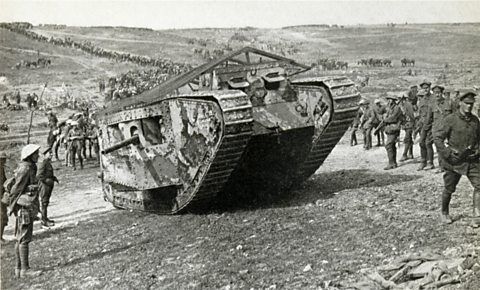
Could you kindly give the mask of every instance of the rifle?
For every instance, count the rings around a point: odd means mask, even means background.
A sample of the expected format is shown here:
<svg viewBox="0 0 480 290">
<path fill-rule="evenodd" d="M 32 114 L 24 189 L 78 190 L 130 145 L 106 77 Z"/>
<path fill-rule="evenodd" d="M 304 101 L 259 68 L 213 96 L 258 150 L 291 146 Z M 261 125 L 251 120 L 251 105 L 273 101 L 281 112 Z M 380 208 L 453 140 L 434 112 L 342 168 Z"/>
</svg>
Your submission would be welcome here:
<svg viewBox="0 0 480 290">
<path fill-rule="evenodd" d="M 373 130 L 373 135 L 376 135 L 380 129 L 384 126 L 384 120 L 382 120 L 378 126 Z"/>
</svg>

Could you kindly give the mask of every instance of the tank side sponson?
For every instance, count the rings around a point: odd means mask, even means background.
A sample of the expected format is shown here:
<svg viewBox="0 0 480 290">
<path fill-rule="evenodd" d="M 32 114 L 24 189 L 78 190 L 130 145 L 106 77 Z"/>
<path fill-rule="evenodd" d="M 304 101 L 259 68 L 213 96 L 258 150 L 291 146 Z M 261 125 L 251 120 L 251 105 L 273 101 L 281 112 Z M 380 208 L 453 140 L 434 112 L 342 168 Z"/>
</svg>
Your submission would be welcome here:
<svg viewBox="0 0 480 290">
<path fill-rule="evenodd" d="M 352 81 L 345 77 L 308 77 L 304 78 L 298 78 L 291 82 L 293 85 L 308 86 L 321 86 L 328 89 L 333 101 L 333 112 L 329 123 L 323 131 L 314 139 L 311 150 L 304 162 L 297 172 L 294 184 L 298 184 L 303 182 L 311 176 L 320 167 L 342 137 L 353 121 L 358 110 L 358 103 L 360 99 L 360 94 Z"/>
</svg>

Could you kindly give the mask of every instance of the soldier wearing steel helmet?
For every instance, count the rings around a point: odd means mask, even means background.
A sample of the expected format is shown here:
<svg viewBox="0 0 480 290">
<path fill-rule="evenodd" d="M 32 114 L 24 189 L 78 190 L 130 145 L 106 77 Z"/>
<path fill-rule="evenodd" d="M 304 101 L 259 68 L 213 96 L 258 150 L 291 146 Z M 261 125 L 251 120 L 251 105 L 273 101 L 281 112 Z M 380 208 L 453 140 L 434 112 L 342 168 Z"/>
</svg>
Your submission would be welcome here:
<svg viewBox="0 0 480 290">
<path fill-rule="evenodd" d="M 377 128 L 381 123 L 383 121 L 384 115 L 386 112 L 386 108 L 381 104 L 383 103 L 379 100 L 381 99 L 375 99 L 374 104 L 373 111 L 375 115 L 375 119 L 372 123 L 373 128 Z M 377 136 L 377 142 L 376 147 L 381 147 L 379 146 L 385 145 L 385 138 L 384 129 L 385 128 L 381 127 L 376 131 L 375 135 Z"/>
<path fill-rule="evenodd" d="M 409 100 L 404 94 L 400 100 L 400 107 L 403 113 L 402 128 L 405 132 L 404 141 L 404 151 L 399 161 L 405 161 L 409 159 L 413 159 L 413 133 L 415 125 L 415 112 L 413 104 Z"/>
<path fill-rule="evenodd" d="M 387 135 L 387 140 L 385 146 L 387 152 L 388 160 L 388 165 L 383 170 L 389 170 L 398 167 L 396 159 L 397 156 L 396 145 L 397 138 L 399 137 L 402 119 L 402 112 L 400 108 L 397 103 L 399 97 L 393 96 L 387 96 L 388 103 L 387 106 L 387 110 L 383 121 L 385 125 L 385 132 Z"/>
<path fill-rule="evenodd" d="M 14 174 L 14 183 L 9 191 L 10 203 L 8 208 L 9 214 L 13 213 L 16 217 L 15 233 L 16 243 L 15 248 L 16 260 L 15 277 L 21 278 L 38 273 L 30 270 L 29 259 L 29 244 L 32 240 L 33 230 L 33 222 L 38 213 L 39 206 L 38 195 L 38 187 L 36 177 L 37 168 L 36 164 L 38 160 L 40 146 L 33 144 L 29 144 L 22 148 L 21 155 L 21 160 Z"/>
<path fill-rule="evenodd" d="M 468 92 L 460 96 L 458 111 L 445 117 L 445 119 L 441 127 L 434 132 L 435 143 L 443 160 L 441 165 L 445 171 L 443 176 L 444 182 L 444 189 L 442 195 L 441 212 L 442 221 L 446 223 L 452 223 L 449 213 L 449 206 L 452 195 L 462 175 L 466 175 L 474 189 L 473 196 L 473 215 L 477 220 L 475 225 L 479 226 L 478 219 L 480 219 L 480 120 L 472 114 L 473 105 L 475 101 L 476 94 L 472 92 Z"/>
<path fill-rule="evenodd" d="M 75 155 L 77 155 L 79 160 L 81 169 L 83 169 L 83 165 L 82 148 L 82 143 L 84 138 L 84 134 L 83 131 L 79 128 L 79 124 L 76 120 L 71 122 L 72 127 L 68 133 L 68 141 L 71 142 L 69 148 L 69 153 L 71 161 L 71 165 L 72 165 L 74 170 L 76 170 L 76 160 Z"/>
</svg>

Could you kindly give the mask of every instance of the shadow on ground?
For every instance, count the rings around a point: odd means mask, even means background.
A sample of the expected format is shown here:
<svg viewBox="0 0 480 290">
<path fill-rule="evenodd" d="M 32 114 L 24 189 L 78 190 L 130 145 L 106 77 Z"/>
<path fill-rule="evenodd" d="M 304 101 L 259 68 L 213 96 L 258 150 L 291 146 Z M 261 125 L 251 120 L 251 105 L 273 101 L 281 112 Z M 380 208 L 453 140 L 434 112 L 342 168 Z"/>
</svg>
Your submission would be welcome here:
<svg viewBox="0 0 480 290">
<path fill-rule="evenodd" d="M 203 214 L 223 212 L 233 212 L 241 210 L 254 210 L 262 208 L 272 208 L 302 206 L 310 203 L 314 203 L 320 199 L 327 199 L 335 197 L 334 193 L 340 192 L 346 190 L 373 187 L 381 187 L 414 180 L 421 178 L 421 175 L 415 175 L 384 173 L 360 169 L 352 169 L 350 170 L 342 170 L 319 174 L 315 175 L 296 188 L 280 191 L 276 190 L 259 192 L 253 192 L 233 196 L 228 193 L 222 193 L 217 197 L 216 204 L 194 210 L 190 213 L 199 214 Z M 278 188 L 276 185 L 272 184 L 272 188 Z"/>
</svg>

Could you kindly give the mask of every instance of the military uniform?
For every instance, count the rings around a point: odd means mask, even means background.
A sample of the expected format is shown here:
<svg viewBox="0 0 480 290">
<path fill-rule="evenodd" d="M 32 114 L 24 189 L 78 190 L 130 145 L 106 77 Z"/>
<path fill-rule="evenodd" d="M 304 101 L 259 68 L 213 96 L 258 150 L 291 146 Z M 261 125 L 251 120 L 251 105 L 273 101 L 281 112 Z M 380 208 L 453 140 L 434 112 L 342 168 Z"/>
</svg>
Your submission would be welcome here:
<svg viewBox="0 0 480 290">
<path fill-rule="evenodd" d="M 403 115 L 402 129 L 403 129 L 405 133 L 404 140 L 404 151 L 400 160 L 400 161 L 404 161 L 409 159 L 413 159 L 413 133 L 415 126 L 415 116 L 414 107 L 412 103 L 404 98 L 402 98 L 402 102 L 400 105 Z"/>
<path fill-rule="evenodd" d="M 443 123 L 446 116 L 447 116 L 453 112 L 453 106 L 451 102 L 447 99 L 443 97 L 443 93 L 444 89 L 442 86 L 437 85 L 433 87 L 435 99 L 432 103 L 432 107 L 433 121 L 432 128 L 433 132 L 443 127 Z M 439 165 L 441 169 L 439 170 L 443 170 L 442 163 L 443 162 L 440 154 L 438 154 L 438 159 Z M 437 153 L 439 150 L 437 146 Z"/>
<path fill-rule="evenodd" d="M 361 109 L 360 108 L 357 112 L 352 124 L 352 127 L 350 139 L 350 145 L 353 146 L 357 145 L 358 144 L 357 140 L 356 133 L 359 127 L 361 118 L 363 113 Z"/>
<path fill-rule="evenodd" d="M 76 167 L 76 163 L 75 165 L 76 160 L 75 155 L 77 155 L 79 160 L 81 169 L 83 169 L 83 164 L 82 149 L 82 145 L 84 137 L 83 133 L 78 127 L 78 123 L 74 122 L 72 122 L 72 129 L 69 130 L 67 139 L 71 142 L 69 148 L 69 153 L 71 160 L 71 164 L 73 167 L 75 171 Z"/>
<path fill-rule="evenodd" d="M 361 107 L 362 112 L 362 116 L 360 120 L 360 127 L 362 130 L 364 138 L 364 147 L 367 151 L 368 150 L 372 148 L 372 138 L 371 133 L 373 128 L 372 127 L 372 123 L 371 123 L 374 117 L 374 113 L 372 109 L 368 106 L 368 103 L 364 104 L 367 105 Z"/>
<path fill-rule="evenodd" d="M 417 170 L 430 169 L 434 169 L 433 160 L 434 155 L 433 148 L 433 138 L 432 131 L 433 119 L 433 115 L 429 97 L 425 91 L 420 91 L 418 95 L 423 97 L 419 101 L 419 121 L 418 119 L 419 124 L 420 138 L 419 142 L 421 154 L 421 164 Z"/>
<path fill-rule="evenodd" d="M 393 169 L 397 167 L 396 156 L 397 156 L 396 147 L 396 143 L 397 139 L 400 134 L 400 128 L 402 120 L 402 112 L 399 106 L 394 102 L 399 99 L 394 96 L 390 96 L 386 99 L 390 99 L 384 119 L 385 128 L 385 132 L 387 135 L 387 140 L 385 146 L 387 152 L 388 160 L 388 165 L 383 169 L 386 170 Z"/>
<path fill-rule="evenodd" d="M 380 100 L 375 100 L 375 105 L 373 109 L 375 119 L 372 122 L 372 126 L 373 128 L 377 128 L 383 120 L 383 116 L 386 112 L 386 107 L 382 106 Z M 384 131 L 383 127 L 377 130 L 375 135 L 377 136 L 377 146 L 385 145 L 385 138 Z"/>
<path fill-rule="evenodd" d="M 15 233 L 16 241 L 15 251 L 17 259 L 15 274 L 18 277 L 22 277 L 30 269 L 28 257 L 29 255 L 29 244 L 32 240 L 34 218 L 37 216 L 39 207 L 38 198 L 36 174 L 37 168 L 35 163 L 38 159 L 38 155 L 39 145 L 29 144 L 22 149 L 21 156 L 21 161 L 14 174 L 15 182 L 10 190 L 10 203 L 9 207 L 11 211 L 16 217 Z"/>
<path fill-rule="evenodd" d="M 444 189 L 442 195 L 442 216 L 445 222 L 450 223 L 452 222 L 449 216 L 449 204 L 453 193 L 462 175 L 466 175 L 474 188 L 473 199 L 473 212 L 475 217 L 480 217 L 480 163 L 479 159 L 480 155 L 480 121 L 473 114 L 462 112 L 462 103 L 458 112 L 447 116 L 441 128 L 435 131 L 435 143 L 443 159 L 442 166 L 445 171 L 443 178 L 444 180 Z M 460 97 L 460 102 L 473 105 L 475 94 L 471 93 L 467 93 Z M 448 141 L 448 146 L 445 145 L 444 141 Z"/>
<path fill-rule="evenodd" d="M 46 157 L 40 163 L 38 167 L 37 178 L 39 182 L 39 187 L 40 209 L 42 217 L 42 225 L 47 226 L 53 225 L 54 221 L 48 218 L 48 213 L 47 209 L 49 204 L 50 197 L 54 187 L 54 182 L 59 180 L 54 176 L 54 170 L 50 158 Z M 43 153 L 46 155 L 51 151 L 51 148 L 47 148 Z"/>
<path fill-rule="evenodd" d="M 1 217 L 0 224 L 0 234 L 1 242 L 3 242 L 3 237 L 4 229 L 8 223 L 7 207 L 8 203 L 9 202 L 4 199 L 4 188 L 3 184 L 5 183 L 6 179 L 5 171 L 6 155 L 3 153 L 1 153 L 0 158 L 0 196 L 1 204 L 0 213 Z"/>
</svg>

